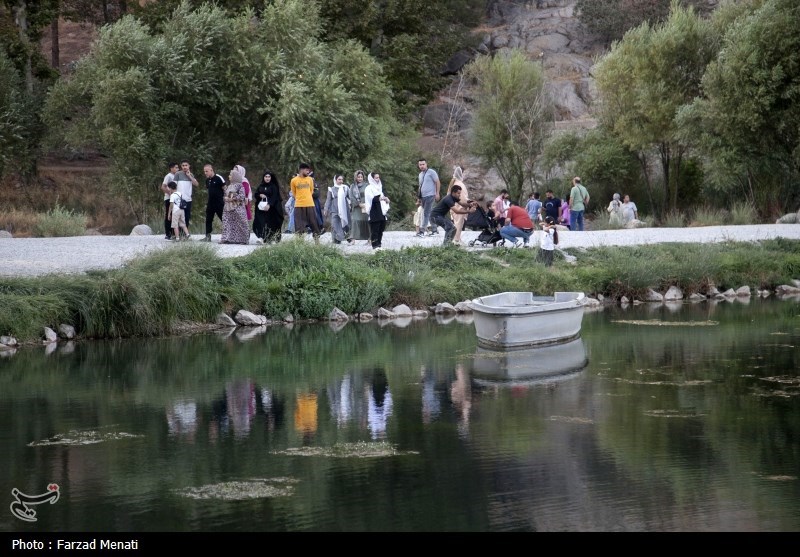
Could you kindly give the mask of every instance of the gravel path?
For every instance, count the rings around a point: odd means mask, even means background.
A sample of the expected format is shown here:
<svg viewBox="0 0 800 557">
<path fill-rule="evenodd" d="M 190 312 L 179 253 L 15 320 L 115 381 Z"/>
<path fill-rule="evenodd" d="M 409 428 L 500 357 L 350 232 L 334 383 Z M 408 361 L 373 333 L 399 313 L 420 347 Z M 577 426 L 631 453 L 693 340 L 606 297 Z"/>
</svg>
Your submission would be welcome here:
<svg viewBox="0 0 800 557">
<path fill-rule="evenodd" d="M 159 235 L 145 236 L 89 236 L 58 238 L 0 238 L 0 276 L 34 276 L 55 273 L 81 273 L 91 269 L 109 269 L 119 267 L 133 257 L 160 249 L 169 249 L 176 246 Z M 671 242 L 688 243 L 706 243 L 732 241 L 759 241 L 781 237 L 800 241 L 800 225 L 794 224 L 769 225 L 716 226 L 692 228 L 651 228 L 578 232 L 570 231 L 559 231 L 559 248 L 582 248 L 635 245 Z M 411 246 L 440 246 L 443 237 L 441 232 L 436 236 L 417 238 L 413 232 L 385 232 L 383 242 L 384 249 L 398 249 Z M 251 234 L 251 243 L 247 245 L 219 245 L 219 236 L 213 236 L 211 245 L 224 257 L 234 257 L 244 255 L 256 249 L 269 249 L 255 242 L 255 237 Z M 339 244 L 338 248 L 345 253 L 367 253 L 373 251 L 363 240 L 352 246 Z M 462 235 L 465 244 L 479 235 L 478 231 L 465 231 Z M 321 237 L 321 243 L 329 245 L 332 236 L 328 233 Z M 465 246 L 464 250 L 485 250 L 498 248 Z M 199 241 L 203 236 L 195 235 L 192 240 Z M 286 240 L 292 239 L 292 235 L 285 235 Z"/>
</svg>

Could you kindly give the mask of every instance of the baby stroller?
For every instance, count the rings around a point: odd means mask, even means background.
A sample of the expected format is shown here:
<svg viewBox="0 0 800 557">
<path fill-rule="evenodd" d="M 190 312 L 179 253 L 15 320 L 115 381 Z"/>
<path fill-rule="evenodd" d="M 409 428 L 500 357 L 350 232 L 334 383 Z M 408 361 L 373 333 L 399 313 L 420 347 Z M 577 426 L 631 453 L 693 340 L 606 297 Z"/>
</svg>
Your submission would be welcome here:
<svg viewBox="0 0 800 557">
<path fill-rule="evenodd" d="M 477 243 L 485 248 L 488 245 L 496 246 L 498 243 L 502 246 L 505 242 L 498 231 L 496 223 L 493 219 L 489 218 L 483 207 L 477 205 L 475 212 L 468 214 L 464 227 L 473 230 L 482 230 L 477 238 L 470 241 L 468 245 L 473 248 Z"/>
</svg>

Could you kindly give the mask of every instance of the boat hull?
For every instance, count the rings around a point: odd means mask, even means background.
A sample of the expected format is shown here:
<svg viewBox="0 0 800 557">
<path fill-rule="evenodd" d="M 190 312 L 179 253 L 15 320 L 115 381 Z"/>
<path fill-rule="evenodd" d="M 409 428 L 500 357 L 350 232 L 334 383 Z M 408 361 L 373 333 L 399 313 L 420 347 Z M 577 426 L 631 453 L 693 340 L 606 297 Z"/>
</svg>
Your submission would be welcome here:
<svg viewBox="0 0 800 557">
<path fill-rule="evenodd" d="M 488 348 L 519 348 L 541 346 L 568 342 L 579 337 L 584 310 L 584 294 L 580 292 L 557 292 L 554 296 L 548 297 L 535 296 L 529 292 L 508 292 L 474 299 L 470 302 L 473 312 L 473 318 L 479 345 Z"/>
<path fill-rule="evenodd" d="M 555 382 L 581 373 L 588 363 L 587 351 L 581 337 L 569 342 L 515 350 L 495 350 L 478 347 L 472 361 L 471 373 L 475 382 L 482 385 L 513 386 Z"/>
</svg>

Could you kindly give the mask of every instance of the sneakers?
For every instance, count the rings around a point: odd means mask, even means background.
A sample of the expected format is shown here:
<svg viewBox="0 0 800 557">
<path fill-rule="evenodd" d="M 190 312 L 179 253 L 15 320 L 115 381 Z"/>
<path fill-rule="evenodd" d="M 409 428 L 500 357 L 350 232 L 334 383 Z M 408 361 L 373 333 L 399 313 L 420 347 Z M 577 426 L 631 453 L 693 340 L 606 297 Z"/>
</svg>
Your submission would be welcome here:
<svg viewBox="0 0 800 557">
<path fill-rule="evenodd" d="M 211 234 L 206 234 L 204 238 L 200 241 L 207 242 L 211 242 Z"/>
<path fill-rule="evenodd" d="M 427 236 L 433 236 L 438 235 L 438 230 L 436 231 L 432 231 L 427 233 Z"/>
<path fill-rule="evenodd" d="M 424 237 L 425 235 L 425 233 L 421 231 L 415 234 L 416 237 Z"/>
</svg>

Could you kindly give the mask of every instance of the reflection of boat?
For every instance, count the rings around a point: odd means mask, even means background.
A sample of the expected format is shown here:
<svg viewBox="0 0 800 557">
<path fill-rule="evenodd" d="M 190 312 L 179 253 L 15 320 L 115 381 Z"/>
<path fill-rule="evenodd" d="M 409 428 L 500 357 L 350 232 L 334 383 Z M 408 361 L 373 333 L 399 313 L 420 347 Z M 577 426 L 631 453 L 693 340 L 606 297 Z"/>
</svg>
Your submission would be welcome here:
<svg viewBox="0 0 800 557">
<path fill-rule="evenodd" d="M 579 336 L 584 310 L 583 302 L 585 297 L 582 292 L 557 292 L 552 296 L 535 296 L 529 292 L 506 292 L 474 299 L 470 303 L 473 310 L 473 316 L 479 345 L 496 348 L 506 348 L 544 345 L 569 341 Z"/>
<path fill-rule="evenodd" d="M 525 349 L 494 351 L 478 347 L 473 359 L 472 372 L 473 379 L 478 385 L 505 385 L 512 386 L 526 384 L 547 383 L 578 375 L 586 366 L 588 362 L 584 341 L 580 337 L 569 342 Z"/>
</svg>

